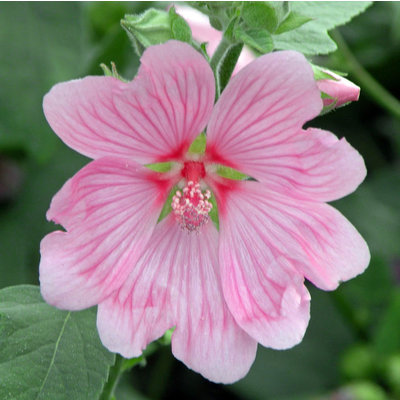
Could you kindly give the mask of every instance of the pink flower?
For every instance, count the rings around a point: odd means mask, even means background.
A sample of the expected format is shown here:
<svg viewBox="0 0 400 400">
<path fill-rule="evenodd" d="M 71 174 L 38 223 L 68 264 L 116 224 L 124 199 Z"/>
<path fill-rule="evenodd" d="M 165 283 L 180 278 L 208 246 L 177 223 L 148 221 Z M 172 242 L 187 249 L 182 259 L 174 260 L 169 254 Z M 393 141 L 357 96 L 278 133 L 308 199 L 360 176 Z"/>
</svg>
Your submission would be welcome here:
<svg viewBox="0 0 400 400">
<path fill-rule="evenodd" d="M 362 157 L 344 139 L 338 140 L 332 133 L 312 128 L 303 131 L 302 125 L 319 114 L 322 103 L 310 66 L 301 54 L 291 51 L 277 52 L 260 57 L 235 75 L 214 107 L 214 75 L 204 58 L 184 42 L 170 41 L 147 49 L 142 57 L 140 70 L 133 82 L 125 83 L 111 77 L 89 77 L 56 85 L 44 98 L 44 109 L 47 120 L 59 137 L 69 146 L 94 160 L 71 178 L 53 198 L 47 217 L 65 227 L 66 231 L 56 231 L 46 236 L 41 243 L 40 281 L 42 294 L 46 301 L 62 309 L 78 310 L 98 304 L 97 325 L 101 339 L 107 348 L 126 357 L 138 357 L 147 345 L 173 326 L 172 347 L 173 354 L 189 367 L 216 382 L 234 382 L 246 374 L 255 358 L 257 343 L 277 349 L 287 349 L 301 341 L 309 320 L 310 296 L 304 284 L 304 276 L 322 289 L 329 290 L 362 272 L 370 260 L 366 244 L 354 227 L 337 211 L 325 203 L 349 194 L 363 181 L 366 171 Z M 240 170 L 257 180 L 235 181 L 220 177 L 216 172 L 216 163 Z M 204 155 L 188 154 L 189 145 L 207 125 L 207 147 Z M 179 186 L 172 201 L 173 212 L 157 224 L 158 217 L 173 185 Z M 175 167 L 168 173 L 156 173 L 142 165 L 173 160 Z M 219 219 L 219 232 L 209 217 L 211 192 L 216 197 Z"/>
<path fill-rule="evenodd" d="M 213 54 L 222 38 L 222 32 L 215 29 L 210 25 L 208 17 L 200 12 L 190 7 L 180 5 L 176 3 L 174 6 L 177 12 L 187 21 L 191 28 L 193 37 L 196 41 L 208 43 L 207 49 L 209 54 Z M 335 103 L 334 108 L 339 107 L 349 102 L 358 100 L 360 92 L 360 88 L 350 81 L 328 70 L 322 70 L 333 78 L 331 79 L 323 79 L 317 81 L 317 85 L 320 91 L 327 94 L 332 98 L 323 98 L 323 105 L 328 106 Z M 236 73 L 255 59 L 254 54 L 246 47 L 244 47 L 238 61 L 234 72 Z"/>
</svg>

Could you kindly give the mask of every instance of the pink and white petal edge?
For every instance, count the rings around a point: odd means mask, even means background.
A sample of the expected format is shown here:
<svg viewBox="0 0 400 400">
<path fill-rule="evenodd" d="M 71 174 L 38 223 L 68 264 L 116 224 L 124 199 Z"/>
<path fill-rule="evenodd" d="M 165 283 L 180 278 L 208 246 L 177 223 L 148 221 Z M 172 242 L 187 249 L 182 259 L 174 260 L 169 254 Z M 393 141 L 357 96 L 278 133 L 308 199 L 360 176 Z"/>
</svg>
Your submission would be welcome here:
<svg viewBox="0 0 400 400">
<path fill-rule="evenodd" d="M 172 184 L 168 181 L 160 179 L 158 175 L 129 160 L 117 158 L 103 158 L 91 162 L 66 183 L 54 198 L 47 214 L 48 218 L 64 226 L 67 232 L 57 231 L 49 234 L 41 241 L 40 283 L 42 295 L 48 303 L 62 309 L 77 310 L 89 307 L 97 304 L 121 286 L 145 248 L 155 226 L 164 201 Z"/>
<path fill-rule="evenodd" d="M 101 338 L 106 347 L 127 357 L 139 356 L 147 344 L 159 336 L 168 328 L 175 327 L 172 339 L 172 350 L 175 356 L 191 368 L 214 382 L 231 383 L 243 377 L 248 371 L 255 358 L 257 343 L 246 334 L 235 322 L 224 301 L 219 279 L 217 250 L 218 234 L 212 223 L 207 224 L 198 235 L 189 235 L 181 229 L 171 215 L 157 226 L 145 252 L 123 287 L 99 306 L 98 317 L 98 327 Z"/>
<path fill-rule="evenodd" d="M 313 128 L 305 130 L 299 130 L 296 134 L 284 141 L 272 145 L 263 151 L 264 161 L 259 167 L 255 166 L 254 175 L 259 181 L 270 189 L 294 198 L 322 202 L 332 201 L 352 193 L 361 183 L 365 178 L 367 172 L 362 156 L 343 138 L 339 140 L 335 135 L 327 131 Z"/>
<path fill-rule="evenodd" d="M 221 280 L 225 298 L 230 309 L 237 322 L 247 333 L 264 346 L 279 349 L 287 349 L 299 343 L 302 339 L 308 324 L 310 313 L 310 296 L 304 285 L 303 275 L 296 269 L 287 255 L 277 249 L 274 244 L 274 240 L 269 229 L 269 222 L 264 216 L 261 209 L 263 205 L 253 201 L 246 185 L 239 185 L 223 197 L 225 205 L 220 204 L 221 196 L 219 196 L 220 240 L 219 256 L 221 272 Z"/>
<path fill-rule="evenodd" d="M 368 247 L 364 240 L 358 232 L 342 214 L 327 204 L 301 200 L 293 198 L 271 191 L 259 183 L 245 182 L 227 198 L 225 207 L 229 207 L 229 220 L 222 215 L 221 240 L 225 237 L 223 232 L 226 223 L 230 228 L 229 232 L 243 231 L 242 226 L 235 228 L 241 219 L 247 220 L 255 232 L 259 232 L 260 240 L 259 248 L 252 246 L 258 251 L 262 252 L 262 242 L 276 259 L 283 259 L 296 269 L 299 274 L 303 275 L 321 289 L 332 290 L 336 288 L 341 281 L 349 280 L 363 272 L 369 264 L 370 256 Z M 252 255 L 251 241 L 248 245 L 248 252 Z M 245 236 L 251 238 L 252 231 L 248 231 Z"/>
<path fill-rule="evenodd" d="M 213 73 L 206 60 L 186 43 L 171 41 L 161 45 L 153 46 L 145 51 L 141 59 L 142 64 L 136 77 L 131 83 L 124 83 L 113 77 L 102 77 L 92 76 L 55 85 L 45 97 L 43 103 L 44 112 L 47 120 L 54 131 L 68 146 L 85 155 L 95 159 L 106 156 L 129 157 L 140 163 L 152 163 L 180 157 L 187 149 L 193 140 L 205 127 L 211 113 L 215 93 Z"/>
</svg>

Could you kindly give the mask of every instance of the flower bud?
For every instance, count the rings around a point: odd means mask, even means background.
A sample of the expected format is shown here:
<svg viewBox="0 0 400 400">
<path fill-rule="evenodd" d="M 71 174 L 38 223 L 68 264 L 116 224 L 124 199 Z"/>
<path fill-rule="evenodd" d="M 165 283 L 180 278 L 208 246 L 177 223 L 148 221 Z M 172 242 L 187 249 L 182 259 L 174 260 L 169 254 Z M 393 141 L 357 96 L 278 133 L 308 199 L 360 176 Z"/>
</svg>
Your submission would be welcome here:
<svg viewBox="0 0 400 400">
<path fill-rule="evenodd" d="M 163 43 L 173 38 L 172 37 L 170 19 L 169 13 L 164 11 L 150 8 L 140 15 L 126 15 L 122 21 L 121 19 L 121 24 L 128 34 L 138 55 L 141 55 L 144 49 L 152 45 Z"/>
<path fill-rule="evenodd" d="M 334 109 L 353 101 L 357 101 L 359 97 L 360 91 L 360 87 L 359 87 L 350 81 L 326 69 L 321 69 L 325 74 L 330 76 L 332 78 L 317 80 L 317 84 L 320 91 L 327 94 L 329 97 L 324 98 L 323 101 L 324 107 L 334 105 Z"/>
</svg>

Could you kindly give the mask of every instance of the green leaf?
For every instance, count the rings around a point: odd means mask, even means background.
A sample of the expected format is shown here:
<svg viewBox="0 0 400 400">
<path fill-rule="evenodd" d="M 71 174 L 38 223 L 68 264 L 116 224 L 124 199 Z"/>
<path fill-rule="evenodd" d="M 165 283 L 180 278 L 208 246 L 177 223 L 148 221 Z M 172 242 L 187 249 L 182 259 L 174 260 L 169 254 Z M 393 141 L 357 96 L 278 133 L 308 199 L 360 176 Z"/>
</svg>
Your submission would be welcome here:
<svg viewBox="0 0 400 400">
<path fill-rule="evenodd" d="M 241 28 L 237 28 L 235 31 L 236 38 L 244 42 L 244 44 L 252 48 L 258 52 L 264 54 L 272 51 L 274 47 L 272 37 L 268 30 L 264 29 L 252 29 L 244 30 Z"/>
<path fill-rule="evenodd" d="M 312 18 L 303 15 L 295 11 L 291 11 L 288 15 L 284 21 L 282 22 L 274 33 L 278 35 L 298 28 L 308 22 L 312 20 Z"/>
<path fill-rule="evenodd" d="M 335 51 L 337 47 L 335 43 L 328 35 L 328 31 L 338 26 L 345 24 L 363 11 L 373 3 L 369 2 L 338 2 L 300 1 L 291 3 L 292 12 L 298 13 L 312 19 L 305 24 L 294 30 L 273 36 L 276 49 L 285 49 L 296 50 L 308 55 L 325 54 Z"/>
<path fill-rule="evenodd" d="M 242 10 L 242 17 L 244 21 L 249 28 L 258 29 L 265 29 L 270 32 L 274 32 L 277 27 L 279 22 L 278 18 L 277 13 L 274 6 L 266 2 L 256 2 L 250 1 L 248 2 L 244 2 Z"/>
<path fill-rule="evenodd" d="M 171 30 L 171 25 L 170 14 L 166 11 L 149 8 L 144 13 L 137 15 L 133 14 L 129 15 L 125 15 L 124 19 L 121 20 L 121 25 L 126 31 L 130 39 L 137 54 L 140 56 L 144 49 L 152 45 L 163 43 L 173 38 Z"/>
<path fill-rule="evenodd" d="M 218 83 L 220 94 L 222 92 L 228 83 L 231 77 L 243 47 L 243 43 L 235 43 L 228 47 L 223 56 L 219 64 L 217 69 L 218 73 Z"/>
<path fill-rule="evenodd" d="M 0 15 L 0 44 L 2 59 L 0 66 L 0 75 L 2 79 L 0 94 L 0 149 L 22 149 L 40 161 L 47 160 L 56 148 L 58 141 L 56 135 L 52 135 L 43 115 L 42 104 L 43 96 L 55 83 L 75 78 L 83 74 L 88 50 L 84 28 L 82 6 L 78 3 L 16 3 L 2 3 Z"/>
<path fill-rule="evenodd" d="M 174 7 L 171 7 L 169 11 L 170 22 L 171 26 L 171 32 L 174 39 L 189 43 L 191 43 L 192 39 L 192 33 L 190 28 L 186 21 L 178 14 L 176 12 Z"/>
<path fill-rule="evenodd" d="M 96 328 L 96 314 L 94 309 L 77 312 L 62 311 L 48 305 L 42 300 L 38 287 L 25 285 L 6 288 L 0 291 L 0 399 L 5 400 L 85 400 L 98 398 L 108 374 L 109 368 L 114 362 L 115 356 L 104 348 L 99 339 Z"/>
</svg>

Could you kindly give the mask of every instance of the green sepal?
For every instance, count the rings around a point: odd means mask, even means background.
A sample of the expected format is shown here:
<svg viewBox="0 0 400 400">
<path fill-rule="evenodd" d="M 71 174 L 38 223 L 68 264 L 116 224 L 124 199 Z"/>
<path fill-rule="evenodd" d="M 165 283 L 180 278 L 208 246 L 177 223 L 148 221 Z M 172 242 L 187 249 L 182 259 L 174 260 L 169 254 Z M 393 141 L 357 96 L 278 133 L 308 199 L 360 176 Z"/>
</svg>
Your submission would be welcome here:
<svg viewBox="0 0 400 400">
<path fill-rule="evenodd" d="M 298 28 L 308 22 L 312 20 L 312 18 L 301 14 L 300 13 L 295 11 L 291 11 L 278 27 L 274 33 L 275 34 L 281 34 Z"/>
<path fill-rule="evenodd" d="M 194 140 L 189 148 L 189 153 L 200 154 L 205 152 L 206 146 L 206 137 L 205 133 L 200 133 Z"/>
<path fill-rule="evenodd" d="M 146 164 L 145 167 L 146 167 L 152 170 L 152 171 L 164 173 L 170 171 L 173 165 L 173 163 L 171 162 L 164 162 L 160 163 Z"/>
<path fill-rule="evenodd" d="M 121 81 L 126 83 L 129 82 L 129 81 L 121 76 L 118 72 L 116 66 L 114 62 L 111 62 L 111 69 L 106 65 L 103 63 L 100 64 L 101 69 L 102 69 L 105 76 L 110 76 L 118 79 Z"/>
<path fill-rule="evenodd" d="M 338 81 L 337 80 L 333 75 L 329 74 L 328 70 L 327 68 L 323 68 L 321 67 L 310 63 L 311 66 L 313 70 L 314 76 L 314 78 L 316 81 L 325 79 L 329 79 L 334 81 Z M 336 71 L 335 70 L 334 74 L 344 75 L 343 73 Z"/>
<path fill-rule="evenodd" d="M 245 174 L 232 168 L 226 166 L 218 165 L 217 168 L 217 174 L 225 178 L 235 180 L 248 180 L 250 177 Z"/>
<path fill-rule="evenodd" d="M 126 31 L 131 41 L 136 52 L 140 57 L 144 50 L 144 49 L 152 45 L 163 43 L 173 38 L 171 28 L 170 13 L 164 11 L 151 8 L 139 15 L 125 15 L 124 19 L 121 20 L 121 25 Z"/>
</svg>

